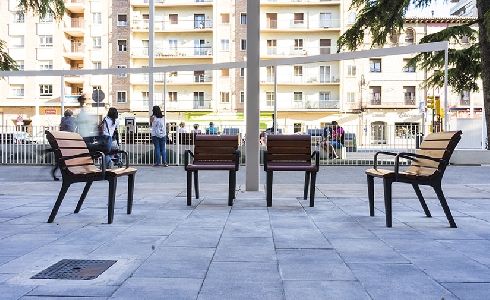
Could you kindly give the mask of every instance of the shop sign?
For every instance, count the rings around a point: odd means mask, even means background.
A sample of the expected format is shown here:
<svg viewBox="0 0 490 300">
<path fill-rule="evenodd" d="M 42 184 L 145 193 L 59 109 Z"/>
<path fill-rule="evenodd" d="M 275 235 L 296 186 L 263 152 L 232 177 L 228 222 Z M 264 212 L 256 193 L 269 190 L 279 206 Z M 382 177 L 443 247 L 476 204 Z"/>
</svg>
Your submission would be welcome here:
<svg viewBox="0 0 490 300">
<path fill-rule="evenodd" d="M 51 114 L 55 115 L 57 114 L 57 110 L 54 108 L 45 108 L 44 110 L 45 114 L 48 114 L 46 115 Z"/>
</svg>

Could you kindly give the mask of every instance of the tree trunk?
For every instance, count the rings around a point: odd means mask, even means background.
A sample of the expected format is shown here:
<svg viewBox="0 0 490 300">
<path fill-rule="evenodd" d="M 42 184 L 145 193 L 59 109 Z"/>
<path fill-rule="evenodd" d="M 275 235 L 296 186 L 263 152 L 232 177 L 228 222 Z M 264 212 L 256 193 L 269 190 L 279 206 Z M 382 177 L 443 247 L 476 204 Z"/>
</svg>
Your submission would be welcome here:
<svg viewBox="0 0 490 300">
<path fill-rule="evenodd" d="M 482 69 L 482 75 L 481 73 L 483 92 L 483 107 L 485 114 L 486 131 L 487 135 L 487 140 L 482 142 L 487 144 L 487 149 L 490 149 L 488 146 L 488 142 L 490 141 L 490 40 L 488 35 L 490 34 L 484 24 L 485 16 L 484 16 L 486 12 L 490 11 L 490 1 L 486 0 L 478 0 L 477 3 L 478 14 L 479 34 L 479 45 L 481 57 Z"/>
</svg>

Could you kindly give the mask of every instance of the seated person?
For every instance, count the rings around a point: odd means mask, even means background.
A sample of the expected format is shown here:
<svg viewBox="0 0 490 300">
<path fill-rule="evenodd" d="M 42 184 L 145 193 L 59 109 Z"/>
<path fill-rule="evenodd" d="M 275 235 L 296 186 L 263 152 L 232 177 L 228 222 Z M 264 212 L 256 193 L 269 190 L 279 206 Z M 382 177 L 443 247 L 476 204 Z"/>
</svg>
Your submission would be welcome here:
<svg viewBox="0 0 490 300">
<path fill-rule="evenodd" d="M 331 143 L 333 147 L 338 149 L 344 147 L 345 132 L 343 128 L 342 127 L 338 125 L 337 121 L 332 121 L 332 125 L 333 127 Z"/>
<path fill-rule="evenodd" d="M 328 125 L 324 128 L 323 137 L 323 142 L 320 143 L 321 148 L 325 150 L 328 154 L 328 158 L 333 159 L 339 158 L 338 157 L 335 148 L 333 141 L 334 142 L 333 138 L 334 130 L 332 127 L 336 125 L 337 123 L 338 122 L 334 121 L 330 124 L 332 125 Z"/>
</svg>

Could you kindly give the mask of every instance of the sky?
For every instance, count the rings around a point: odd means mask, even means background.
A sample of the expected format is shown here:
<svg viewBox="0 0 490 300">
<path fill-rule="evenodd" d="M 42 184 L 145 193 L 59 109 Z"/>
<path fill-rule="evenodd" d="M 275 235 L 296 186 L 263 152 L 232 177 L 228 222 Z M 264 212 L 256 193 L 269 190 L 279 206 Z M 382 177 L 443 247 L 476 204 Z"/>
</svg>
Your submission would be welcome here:
<svg viewBox="0 0 490 300">
<path fill-rule="evenodd" d="M 434 11 L 434 17 L 446 17 L 451 16 L 449 12 L 451 7 L 455 5 L 457 3 L 451 3 L 447 2 L 444 0 L 433 0 L 431 6 L 423 10 L 419 8 L 413 8 L 408 12 L 406 16 L 408 17 L 412 17 L 416 16 L 421 17 L 428 17 L 432 16 L 432 11 Z"/>
</svg>

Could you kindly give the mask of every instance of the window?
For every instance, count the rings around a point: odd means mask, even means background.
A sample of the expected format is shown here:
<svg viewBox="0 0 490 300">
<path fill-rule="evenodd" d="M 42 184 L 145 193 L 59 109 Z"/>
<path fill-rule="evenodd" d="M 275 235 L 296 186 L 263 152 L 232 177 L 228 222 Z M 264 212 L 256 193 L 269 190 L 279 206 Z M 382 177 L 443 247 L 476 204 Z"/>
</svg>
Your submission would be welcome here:
<svg viewBox="0 0 490 300">
<path fill-rule="evenodd" d="M 24 23 L 25 21 L 24 13 L 22 12 L 14 12 L 13 15 L 13 22 L 16 23 Z"/>
<path fill-rule="evenodd" d="M 267 55 L 276 55 L 277 53 L 277 40 L 267 40 Z"/>
<path fill-rule="evenodd" d="M 303 39 L 294 39 L 294 50 L 303 50 Z"/>
<path fill-rule="evenodd" d="M 171 102 L 177 102 L 177 92 L 175 91 L 170 91 L 172 92 L 168 92 L 168 101 Z"/>
<path fill-rule="evenodd" d="M 242 51 L 246 51 L 247 49 L 247 40 L 245 39 L 241 39 L 240 42 L 240 50 Z"/>
<path fill-rule="evenodd" d="M 204 108 L 204 92 L 194 92 L 194 99 L 193 108 L 196 109 L 200 108 Z"/>
<path fill-rule="evenodd" d="M 465 35 L 465 37 L 464 35 L 461 39 L 461 43 L 463 44 L 467 44 L 469 43 L 469 39 L 468 36 Z"/>
<path fill-rule="evenodd" d="M 199 82 L 204 82 L 204 71 L 194 71 L 194 82 L 198 83 Z"/>
<path fill-rule="evenodd" d="M 206 28 L 205 19 L 205 14 L 194 14 L 194 28 L 197 29 L 202 29 Z"/>
<path fill-rule="evenodd" d="M 39 22 L 42 23 L 52 23 L 54 19 L 54 17 L 52 13 L 46 13 L 46 15 L 42 18 L 39 19 Z"/>
<path fill-rule="evenodd" d="M 48 84 L 42 84 L 40 85 L 39 86 L 39 90 L 40 96 L 52 96 L 52 85 Z"/>
<path fill-rule="evenodd" d="M 229 40 L 227 39 L 221 39 L 221 50 L 224 51 L 229 51 Z"/>
<path fill-rule="evenodd" d="M 304 24 L 304 13 L 294 13 L 294 24 Z"/>
<path fill-rule="evenodd" d="M 347 72 L 348 70 L 347 75 L 350 76 L 356 76 L 356 65 L 348 65 L 347 68 Z"/>
<path fill-rule="evenodd" d="M 293 123 L 293 132 L 296 133 L 302 132 L 302 123 Z"/>
<path fill-rule="evenodd" d="M 302 102 L 303 100 L 303 92 L 293 92 L 293 98 L 294 102 Z"/>
<path fill-rule="evenodd" d="M 10 88 L 10 97 L 23 97 L 24 95 L 24 85 L 11 85 Z"/>
<path fill-rule="evenodd" d="M 125 15 L 118 15 L 117 18 L 117 26 L 127 26 L 127 15 L 123 14 Z"/>
<path fill-rule="evenodd" d="M 230 97 L 229 92 L 220 92 L 220 102 L 223 103 L 228 103 L 230 102 L 229 95 Z"/>
<path fill-rule="evenodd" d="M 240 68 L 240 77 L 244 77 L 245 75 L 245 68 Z"/>
<path fill-rule="evenodd" d="M 404 93 L 404 104 L 407 105 L 414 105 L 415 103 L 415 86 L 405 86 L 403 87 Z"/>
<path fill-rule="evenodd" d="M 320 39 L 320 54 L 330 54 L 331 52 L 331 39 Z"/>
<path fill-rule="evenodd" d="M 92 13 L 92 22 L 95 24 L 102 24 L 102 17 L 100 12 L 95 12 L 97 13 Z"/>
<path fill-rule="evenodd" d="M 347 92 L 346 102 L 349 103 L 355 103 L 356 101 L 356 93 L 354 92 Z"/>
<path fill-rule="evenodd" d="M 126 103 L 127 101 L 126 91 L 118 91 L 117 94 L 117 103 Z"/>
<path fill-rule="evenodd" d="M 15 48 L 24 48 L 24 36 L 11 36 L 10 38 L 11 46 Z"/>
<path fill-rule="evenodd" d="M 178 14 L 169 14 L 169 20 L 170 24 L 175 25 L 179 24 L 178 23 Z"/>
<path fill-rule="evenodd" d="M 394 44 L 398 44 L 398 34 L 396 30 L 392 30 L 390 34 L 390 43 Z"/>
<path fill-rule="evenodd" d="M 117 41 L 118 45 L 118 51 L 121 52 L 126 52 L 127 50 L 127 41 L 125 40 L 119 40 Z"/>
<path fill-rule="evenodd" d="M 240 16 L 240 24 L 244 25 L 247 24 L 247 14 L 245 13 L 241 13 Z"/>
<path fill-rule="evenodd" d="M 381 103 L 381 86 L 371 86 L 369 87 L 370 93 L 370 104 L 373 105 L 380 105 Z"/>
<path fill-rule="evenodd" d="M 404 59 L 403 62 L 404 63 L 403 72 L 407 72 L 411 73 L 415 72 L 415 66 L 409 66 L 407 65 L 409 61 L 409 59 Z"/>
<path fill-rule="evenodd" d="M 221 76 L 224 77 L 229 77 L 229 69 L 225 69 L 221 70 Z"/>
<path fill-rule="evenodd" d="M 348 14 L 347 23 L 350 24 L 354 24 L 356 22 L 356 18 L 357 18 L 356 12 L 349 12 Z"/>
<path fill-rule="evenodd" d="M 229 24 L 230 22 L 230 15 L 227 13 L 223 13 L 219 16 L 221 16 L 221 23 L 224 24 Z"/>
<path fill-rule="evenodd" d="M 119 78 L 122 78 L 127 77 L 127 74 L 125 73 L 119 73 L 121 74 L 117 74 L 118 79 Z M 120 69 L 127 68 L 127 65 L 117 65 L 117 68 Z"/>
<path fill-rule="evenodd" d="M 53 62 L 51 61 L 39 61 L 39 70 L 52 70 L 53 68 Z"/>
<path fill-rule="evenodd" d="M 274 80 L 275 74 L 275 67 L 273 66 L 267 66 L 266 69 L 266 73 L 267 77 L 266 78 L 266 82 L 271 83 L 273 83 L 275 79 Z"/>
<path fill-rule="evenodd" d="M 470 104 L 470 93 L 467 91 L 462 91 L 460 95 L 460 105 L 467 106 L 471 105 Z"/>
<path fill-rule="evenodd" d="M 143 101 L 148 101 L 149 99 L 149 91 L 143 91 L 142 90 L 141 95 Z"/>
<path fill-rule="evenodd" d="M 93 37 L 93 48 L 101 48 L 101 37 Z"/>
<path fill-rule="evenodd" d="M 266 106 L 274 106 L 274 93 L 272 92 L 266 92 Z"/>
<path fill-rule="evenodd" d="M 103 68 L 101 66 L 101 62 L 99 61 L 94 61 L 93 64 L 93 69 L 99 69 Z"/>
<path fill-rule="evenodd" d="M 411 28 L 409 28 L 405 30 L 405 43 L 409 44 L 413 44 L 414 42 L 414 30 Z"/>
<path fill-rule="evenodd" d="M 324 29 L 331 27 L 331 13 L 320 13 L 320 28 L 326 28 Z"/>
<path fill-rule="evenodd" d="M 380 73 L 381 71 L 381 59 L 370 59 L 369 63 L 370 67 L 370 72 Z"/>
<path fill-rule="evenodd" d="M 18 60 L 20 61 L 16 61 L 18 68 L 20 71 L 24 70 L 24 61 L 22 60 Z"/>
<path fill-rule="evenodd" d="M 244 103 L 245 101 L 245 93 L 244 91 L 240 91 L 240 103 Z"/>
<path fill-rule="evenodd" d="M 294 75 L 295 77 L 299 77 L 303 76 L 303 70 L 302 66 L 294 66 Z"/>
<path fill-rule="evenodd" d="M 51 35 L 40 35 L 39 38 L 39 46 L 42 47 L 52 47 L 53 45 L 53 36 Z"/>
</svg>

